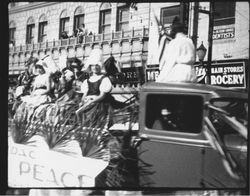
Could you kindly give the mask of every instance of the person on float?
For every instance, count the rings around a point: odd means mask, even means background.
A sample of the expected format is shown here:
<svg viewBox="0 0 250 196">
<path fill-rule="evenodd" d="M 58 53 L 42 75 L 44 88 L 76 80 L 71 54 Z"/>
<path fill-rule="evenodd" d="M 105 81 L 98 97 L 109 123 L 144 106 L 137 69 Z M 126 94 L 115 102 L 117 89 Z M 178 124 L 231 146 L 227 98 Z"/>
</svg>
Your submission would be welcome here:
<svg viewBox="0 0 250 196">
<path fill-rule="evenodd" d="M 31 91 L 32 83 L 34 80 L 35 74 L 34 76 L 35 65 L 38 61 L 38 59 L 34 57 L 30 57 L 25 64 L 25 71 L 21 73 L 18 77 L 18 82 L 17 87 L 15 91 L 15 101 L 13 105 L 12 110 L 13 114 L 14 114 L 16 110 L 21 103 L 22 102 L 21 97 L 24 96 L 29 95 Z"/>
<path fill-rule="evenodd" d="M 84 81 L 81 87 L 81 92 L 83 93 L 81 101 L 79 105 L 79 109 L 76 112 L 76 114 L 78 121 L 82 127 L 90 127 L 95 128 L 93 127 L 100 128 L 106 126 L 110 126 L 110 122 L 109 118 L 112 112 L 112 108 L 108 100 L 108 96 L 112 89 L 112 84 L 110 80 L 102 71 L 103 68 L 101 60 L 102 56 L 101 50 L 97 49 L 94 49 L 91 54 L 86 64 L 88 67 L 90 74 L 90 78 L 85 80 Z"/>
<path fill-rule="evenodd" d="M 51 89 L 51 82 L 52 84 L 51 78 L 49 74 L 45 72 L 45 70 L 43 67 L 42 63 L 37 62 L 39 63 L 35 64 L 37 76 L 35 78 L 33 85 L 33 90 L 29 96 L 26 96 L 22 98 L 23 101 L 31 105 L 36 106 L 41 104 L 45 102 L 50 100 L 48 95 Z"/>
<path fill-rule="evenodd" d="M 180 22 L 178 17 L 174 18 L 171 28 L 171 37 L 174 39 L 170 41 L 166 51 L 163 55 L 163 62 L 160 66 L 160 73 L 156 81 L 157 82 L 197 82 L 194 66 L 196 54 L 194 45 L 192 40 L 187 37 L 187 31 L 184 25 Z"/>
<path fill-rule="evenodd" d="M 32 91 L 30 95 L 25 96 L 21 97 L 23 103 L 19 106 L 23 106 L 20 109 L 22 112 L 25 107 L 24 112 L 25 110 L 28 114 L 27 119 L 29 121 L 35 109 L 42 104 L 51 101 L 51 92 L 53 88 L 53 83 L 51 75 L 57 71 L 57 69 L 56 65 L 51 57 L 52 56 L 47 55 L 44 57 L 36 63 L 35 68 L 35 76 L 36 74 L 34 81 L 32 85 Z M 25 115 L 25 111 L 24 114 L 20 111 L 20 116 Z"/>
</svg>

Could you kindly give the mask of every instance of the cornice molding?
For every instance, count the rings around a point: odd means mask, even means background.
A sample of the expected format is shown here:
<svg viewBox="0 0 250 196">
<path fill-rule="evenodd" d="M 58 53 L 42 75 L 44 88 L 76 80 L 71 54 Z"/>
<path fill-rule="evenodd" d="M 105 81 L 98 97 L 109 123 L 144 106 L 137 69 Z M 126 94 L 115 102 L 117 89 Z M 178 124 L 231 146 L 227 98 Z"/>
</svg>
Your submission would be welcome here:
<svg viewBox="0 0 250 196">
<path fill-rule="evenodd" d="M 36 2 L 34 3 L 33 3 L 25 5 L 17 6 L 9 9 L 9 14 L 13 14 L 21 12 L 35 9 L 49 6 L 61 3 L 59 2 Z"/>
</svg>

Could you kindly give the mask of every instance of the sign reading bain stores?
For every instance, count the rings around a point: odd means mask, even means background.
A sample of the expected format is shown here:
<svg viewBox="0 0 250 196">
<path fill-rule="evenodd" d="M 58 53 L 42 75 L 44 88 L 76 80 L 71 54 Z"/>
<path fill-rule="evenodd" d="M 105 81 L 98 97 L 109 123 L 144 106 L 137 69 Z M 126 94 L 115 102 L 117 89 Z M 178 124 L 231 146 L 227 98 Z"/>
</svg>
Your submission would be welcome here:
<svg viewBox="0 0 250 196">
<path fill-rule="evenodd" d="M 211 80 L 211 85 L 216 85 L 230 87 L 242 87 L 242 88 L 246 87 L 245 68 L 245 62 L 243 61 L 237 61 L 233 62 L 224 62 L 212 63 L 211 68 L 211 75 L 210 82 Z"/>
<path fill-rule="evenodd" d="M 211 75 L 210 79 L 211 85 L 223 86 L 227 87 L 246 88 L 246 61 L 239 59 L 240 60 L 222 61 L 212 62 L 211 69 Z M 200 83 L 206 83 L 207 71 L 206 72 L 207 66 L 207 62 L 204 62 L 202 66 L 198 61 L 195 65 L 194 65 L 197 77 L 197 82 Z M 160 71 L 159 70 L 158 65 L 148 65 L 146 69 L 146 82 L 153 81 L 158 77 Z"/>
</svg>

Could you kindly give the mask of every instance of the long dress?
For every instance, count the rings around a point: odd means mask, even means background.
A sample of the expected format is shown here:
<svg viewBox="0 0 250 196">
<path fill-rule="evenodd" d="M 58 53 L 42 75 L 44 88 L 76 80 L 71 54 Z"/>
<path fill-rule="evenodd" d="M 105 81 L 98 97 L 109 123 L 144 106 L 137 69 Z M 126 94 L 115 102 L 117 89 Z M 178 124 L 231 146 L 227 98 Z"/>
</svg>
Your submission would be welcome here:
<svg viewBox="0 0 250 196">
<path fill-rule="evenodd" d="M 95 103 L 88 105 L 84 110 L 82 114 L 83 114 L 82 126 L 85 127 L 100 128 L 104 128 L 105 126 L 109 127 L 111 122 L 110 117 L 110 116 L 112 112 L 112 108 L 109 102 L 108 97 L 110 97 L 106 95 L 104 99 Z M 101 75 L 97 81 L 93 82 L 89 79 L 85 80 L 81 86 L 81 90 L 82 92 L 87 94 L 87 96 L 95 95 L 99 95 L 101 91 L 107 93 L 111 92 L 112 86 L 112 85 L 108 77 Z"/>
<path fill-rule="evenodd" d="M 170 41 L 169 46 L 168 44 L 167 50 L 163 56 L 163 64 L 161 68 L 160 66 L 160 73 L 156 81 L 157 82 L 196 82 L 196 75 L 195 70 L 193 64 L 194 64 L 196 55 L 195 50 L 193 43 L 191 39 L 187 38 L 187 36 L 183 34 L 177 34 L 176 38 Z"/>
<path fill-rule="evenodd" d="M 16 120 L 27 120 L 27 121 L 31 120 L 31 118 L 33 114 L 35 109 L 40 105 L 47 102 L 51 101 L 51 99 L 49 95 L 47 94 L 43 94 L 46 90 L 47 92 L 46 85 L 46 84 L 50 76 L 47 74 L 37 75 L 36 77 L 33 84 L 33 88 L 34 90 L 31 95 L 29 95 L 21 97 L 22 101 L 21 105 L 18 107 L 15 116 Z"/>
<path fill-rule="evenodd" d="M 50 96 L 47 94 L 43 94 L 46 90 L 47 92 L 46 85 L 48 78 L 49 80 L 49 75 L 47 74 L 37 75 L 36 77 L 33 84 L 33 88 L 34 90 L 31 95 L 22 97 L 23 102 L 25 102 L 29 105 L 37 106 L 48 101 L 50 101 Z"/>
</svg>

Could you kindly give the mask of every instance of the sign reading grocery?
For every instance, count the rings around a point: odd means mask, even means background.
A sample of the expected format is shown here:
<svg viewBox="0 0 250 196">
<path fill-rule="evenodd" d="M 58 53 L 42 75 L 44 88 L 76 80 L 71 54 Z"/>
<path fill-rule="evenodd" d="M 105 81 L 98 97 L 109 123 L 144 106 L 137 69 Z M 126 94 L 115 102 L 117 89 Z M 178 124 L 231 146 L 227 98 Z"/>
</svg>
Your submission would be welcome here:
<svg viewBox="0 0 250 196">
<path fill-rule="evenodd" d="M 213 63 L 211 67 L 211 79 L 210 77 L 211 83 L 212 85 L 216 85 L 230 87 L 245 87 L 245 63 L 243 62 L 227 62 L 223 63 Z"/>
<path fill-rule="evenodd" d="M 80 156 L 76 157 L 68 155 L 58 152 L 47 149 L 43 149 L 36 147 L 9 142 L 8 163 L 8 185 L 11 187 L 95 187 L 95 179 L 97 175 L 107 167 L 108 163 L 104 161 Z"/>
<path fill-rule="evenodd" d="M 217 29 L 213 31 L 213 40 L 225 39 L 234 38 L 235 36 L 235 28 L 227 28 L 223 29 Z"/>
</svg>

